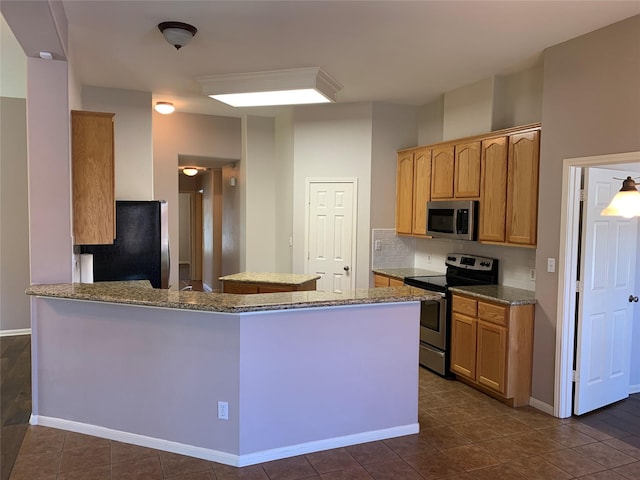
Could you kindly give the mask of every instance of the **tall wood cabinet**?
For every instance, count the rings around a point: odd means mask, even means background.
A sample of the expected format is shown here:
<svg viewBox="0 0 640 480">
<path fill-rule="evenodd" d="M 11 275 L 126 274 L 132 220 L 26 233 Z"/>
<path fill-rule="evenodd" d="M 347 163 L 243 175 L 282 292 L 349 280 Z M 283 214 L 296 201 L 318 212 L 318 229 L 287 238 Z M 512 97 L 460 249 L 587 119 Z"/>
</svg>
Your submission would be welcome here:
<svg viewBox="0 0 640 480">
<path fill-rule="evenodd" d="M 478 240 L 482 242 L 512 244 L 522 246 L 536 246 L 539 157 L 539 128 L 529 131 L 483 140 L 481 151 L 481 188 L 479 229 Z"/>
<path fill-rule="evenodd" d="M 534 305 L 505 305 L 454 294 L 452 300 L 451 369 L 459 379 L 513 406 L 520 406 L 529 404 L 531 386 Z"/>
<path fill-rule="evenodd" d="M 479 199 L 478 242 L 526 247 L 536 247 L 539 159 L 540 123 L 492 132 L 482 135 L 402 151 L 398 153 L 396 212 L 396 232 L 401 235 L 426 236 L 426 204 L 428 200 Z"/>
<path fill-rule="evenodd" d="M 99 244 L 112 244 L 115 237 L 115 183 L 114 160 L 114 113 L 71 111 L 71 134 L 73 221 L 74 244 L 80 245 Z"/>
<path fill-rule="evenodd" d="M 430 198 L 431 184 L 431 150 L 427 148 L 419 148 L 400 152 L 399 151 L 397 161 L 396 207 L 396 232 L 403 234 L 408 234 L 420 236 L 426 236 L 426 205 Z"/>
</svg>

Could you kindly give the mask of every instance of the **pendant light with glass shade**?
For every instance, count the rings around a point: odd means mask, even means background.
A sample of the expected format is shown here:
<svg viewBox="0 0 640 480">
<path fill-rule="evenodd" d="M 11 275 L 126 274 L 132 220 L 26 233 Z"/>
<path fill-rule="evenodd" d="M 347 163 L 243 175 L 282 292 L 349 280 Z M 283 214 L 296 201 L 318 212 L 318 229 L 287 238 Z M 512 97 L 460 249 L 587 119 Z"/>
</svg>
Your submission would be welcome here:
<svg viewBox="0 0 640 480">
<path fill-rule="evenodd" d="M 631 176 L 629 176 L 623 181 L 622 188 L 616 194 L 607 207 L 601 211 L 601 215 L 606 216 L 621 216 L 625 218 L 640 217 L 640 193 L 636 187 L 639 183 L 635 182 Z"/>
</svg>

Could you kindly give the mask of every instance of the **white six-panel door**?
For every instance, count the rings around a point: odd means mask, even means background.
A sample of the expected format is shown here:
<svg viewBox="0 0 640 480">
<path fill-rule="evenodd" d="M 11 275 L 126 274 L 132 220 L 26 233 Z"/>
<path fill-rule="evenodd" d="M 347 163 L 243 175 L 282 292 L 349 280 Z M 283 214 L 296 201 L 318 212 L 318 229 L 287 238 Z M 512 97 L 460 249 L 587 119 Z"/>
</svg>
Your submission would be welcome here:
<svg viewBox="0 0 640 480">
<path fill-rule="evenodd" d="M 355 238 L 355 181 L 338 181 L 334 182 L 324 181 L 310 181 L 308 185 L 308 223 L 307 246 L 308 255 L 307 266 L 307 273 L 321 275 L 317 283 L 317 290 L 336 292 L 348 291 L 354 288 L 355 284 L 354 254 Z"/>
<path fill-rule="evenodd" d="M 601 211 L 620 188 L 622 182 L 613 178 L 622 176 L 620 171 L 591 168 L 585 170 L 585 198 L 582 228 L 581 278 L 583 282 L 583 291 L 579 295 L 576 352 L 576 380 L 574 400 L 574 413 L 579 415 L 625 398 L 629 396 L 633 306 L 629 301 L 629 296 L 634 293 L 634 269 L 638 247 L 637 228 L 637 219 L 600 216 Z"/>
</svg>

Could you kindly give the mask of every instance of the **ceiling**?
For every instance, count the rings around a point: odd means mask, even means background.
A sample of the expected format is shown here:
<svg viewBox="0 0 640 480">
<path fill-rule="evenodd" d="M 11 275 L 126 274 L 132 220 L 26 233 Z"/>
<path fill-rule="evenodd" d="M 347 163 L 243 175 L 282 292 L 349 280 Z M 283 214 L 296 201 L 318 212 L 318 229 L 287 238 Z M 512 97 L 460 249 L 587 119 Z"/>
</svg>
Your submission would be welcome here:
<svg viewBox="0 0 640 480">
<path fill-rule="evenodd" d="M 233 109 L 202 95 L 195 78 L 199 76 L 319 66 L 344 86 L 338 94 L 338 102 L 378 101 L 423 106 L 445 92 L 495 75 L 512 73 L 537 63 L 546 48 L 640 13 L 640 1 L 245 1 L 93 1 L 63 0 L 69 24 L 70 59 L 82 84 L 153 92 L 154 100 L 174 101 L 178 111 L 221 115 L 270 114 L 274 109 Z M 181 21 L 197 26 L 198 33 L 190 44 L 178 51 L 165 42 L 156 25 L 163 21 Z"/>
</svg>

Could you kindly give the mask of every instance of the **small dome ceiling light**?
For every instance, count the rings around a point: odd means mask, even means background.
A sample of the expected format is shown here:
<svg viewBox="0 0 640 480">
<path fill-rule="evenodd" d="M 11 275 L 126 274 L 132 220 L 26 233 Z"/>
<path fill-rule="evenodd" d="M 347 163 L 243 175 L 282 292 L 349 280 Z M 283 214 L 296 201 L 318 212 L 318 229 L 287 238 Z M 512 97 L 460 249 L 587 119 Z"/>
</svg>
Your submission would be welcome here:
<svg viewBox="0 0 640 480">
<path fill-rule="evenodd" d="M 182 170 L 183 174 L 190 177 L 197 175 L 199 171 L 199 169 L 194 167 L 184 167 Z"/>
<path fill-rule="evenodd" d="M 158 24 L 158 28 L 162 33 L 166 41 L 172 45 L 178 50 L 189 43 L 197 33 L 197 29 L 192 25 L 180 22 L 169 21 Z"/>
<path fill-rule="evenodd" d="M 169 102 L 159 101 L 161 102 L 156 102 L 155 109 L 158 113 L 165 114 L 170 114 L 174 112 L 175 110 L 173 103 Z"/>
</svg>

